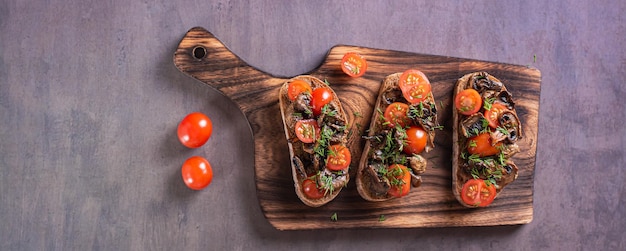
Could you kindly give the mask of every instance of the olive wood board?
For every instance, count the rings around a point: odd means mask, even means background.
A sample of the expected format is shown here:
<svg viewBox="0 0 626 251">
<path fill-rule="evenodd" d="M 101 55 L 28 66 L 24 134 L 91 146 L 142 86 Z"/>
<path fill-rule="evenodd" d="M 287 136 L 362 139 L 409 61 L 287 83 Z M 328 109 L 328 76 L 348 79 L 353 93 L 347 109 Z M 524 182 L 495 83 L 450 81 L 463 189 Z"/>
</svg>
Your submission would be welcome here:
<svg viewBox="0 0 626 251">
<path fill-rule="evenodd" d="M 249 123 L 254 137 L 254 167 L 243 166 L 241 172 L 251 172 L 253 167 L 258 200 L 263 214 L 274 227 L 281 230 L 360 228 L 405 228 L 514 225 L 530 223 L 533 217 L 533 183 L 536 151 L 541 74 L 539 70 L 524 66 L 460 58 L 342 45 L 332 47 L 319 67 L 302 75 L 311 75 L 327 81 L 339 97 L 347 116 L 351 131 L 347 144 L 351 151 L 350 181 L 335 200 L 321 207 L 312 208 L 305 205 L 297 198 L 291 174 L 290 159 L 278 102 L 279 88 L 289 77 L 277 77 L 252 67 L 233 53 L 220 41 L 201 26 L 189 30 L 182 39 L 174 54 L 174 63 L 179 70 L 219 91 L 232 100 L 242 111 Z M 437 105 L 439 122 L 445 128 L 437 132 L 434 151 L 422 154 L 428 161 L 427 171 L 422 175 L 423 183 L 419 188 L 413 188 L 406 197 L 385 202 L 368 202 L 360 197 L 355 187 L 356 171 L 365 141 L 361 135 L 366 135 L 381 82 L 386 75 L 406 70 L 410 68 L 422 70 L 430 80 Z M 517 180 L 505 188 L 490 207 L 482 208 L 465 208 L 456 201 L 452 191 L 451 163 L 452 143 L 452 92 L 457 79 L 468 73 L 484 70 L 500 79 L 513 95 L 523 127 L 524 138 L 517 143 L 522 151 L 512 158 L 520 169 Z M 348 51 L 355 51 L 365 57 L 368 63 L 367 71 L 361 78 L 351 78 L 342 72 L 339 65 L 342 56 Z"/>
</svg>

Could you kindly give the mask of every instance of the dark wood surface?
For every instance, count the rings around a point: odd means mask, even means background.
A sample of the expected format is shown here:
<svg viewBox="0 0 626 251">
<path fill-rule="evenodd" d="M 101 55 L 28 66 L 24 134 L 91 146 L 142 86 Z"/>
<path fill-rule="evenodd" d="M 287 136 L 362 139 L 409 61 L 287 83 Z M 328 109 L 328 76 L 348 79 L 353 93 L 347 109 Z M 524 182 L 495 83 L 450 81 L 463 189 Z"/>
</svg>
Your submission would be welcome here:
<svg viewBox="0 0 626 251">
<path fill-rule="evenodd" d="M 0 250 L 357 250 L 380 249 L 400 250 L 431 249 L 454 250 L 626 250 L 624 203 L 626 199 L 626 126 L 626 66 L 624 1 L 512 1 L 350 1 L 120 1 L 46 1 L 0 1 L 0 223 Z M 251 128 L 247 118 L 238 104 L 213 88 L 179 71 L 171 58 L 188 29 L 198 26 L 208 29 L 249 66 L 280 79 L 315 71 L 334 45 L 348 44 L 361 47 L 528 66 L 541 70 L 535 169 L 532 185 L 532 221 L 528 224 L 481 227 L 392 228 L 352 228 L 291 231 L 279 231 L 269 222 L 260 204 L 255 179 L 254 136 L 265 128 Z M 176 125 L 188 112 L 201 111 L 213 118 L 214 134 L 206 145 L 198 149 L 186 149 L 176 140 Z M 184 187 L 179 169 L 185 159 L 195 154 L 208 158 L 214 168 L 214 180 L 206 190 L 195 192 Z M 338 212 L 338 224 L 351 217 Z M 348 200 L 354 193 L 349 190 L 339 199 Z M 432 76 L 438 82 L 454 76 Z M 282 155 L 266 163 L 281 163 Z M 256 75 L 223 71 L 243 77 Z M 331 220 L 326 212 L 318 217 Z M 368 82 L 383 76 L 369 76 Z"/>
<path fill-rule="evenodd" d="M 190 30 L 183 38 L 174 55 L 174 63 L 180 70 L 222 92 L 239 106 L 253 129 L 255 162 L 254 169 L 257 194 L 262 211 L 272 225 L 281 230 L 339 228 L 392 228 L 505 225 L 530 223 L 533 215 L 533 179 L 535 164 L 540 88 L 540 71 L 529 67 L 467 59 L 349 46 L 333 46 L 320 66 L 307 74 L 329 81 L 339 97 L 346 112 L 350 133 L 347 145 L 352 154 L 352 163 L 359 163 L 364 143 L 362 137 L 370 123 L 381 82 L 387 75 L 413 68 L 421 70 L 430 78 L 439 113 L 439 122 L 445 129 L 437 133 L 434 150 L 423 155 L 429 160 L 428 170 L 423 176 L 423 185 L 402 199 L 376 203 L 363 200 L 357 192 L 354 183 L 356 176 L 356 164 L 351 166 L 350 173 L 352 181 L 334 201 L 320 208 L 312 208 L 305 205 L 297 198 L 294 191 L 288 150 L 278 104 L 278 90 L 287 79 L 272 76 L 255 69 L 240 59 L 208 31 L 199 26 Z M 521 153 L 513 158 L 520 170 L 518 180 L 508 187 L 489 208 L 467 209 L 456 202 L 451 190 L 452 108 L 452 93 L 456 80 L 470 72 L 486 71 L 500 78 L 514 95 L 518 113 L 524 125 L 524 137 L 519 143 Z M 351 78 L 341 72 L 339 64 L 343 55 L 351 51 L 357 52 L 368 60 L 368 71 L 361 78 Z M 335 213 L 343 218 L 340 222 L 328 221 L 329 217 Z M 379 221 L 381 214 L 386 220 Z"/>
</svg>

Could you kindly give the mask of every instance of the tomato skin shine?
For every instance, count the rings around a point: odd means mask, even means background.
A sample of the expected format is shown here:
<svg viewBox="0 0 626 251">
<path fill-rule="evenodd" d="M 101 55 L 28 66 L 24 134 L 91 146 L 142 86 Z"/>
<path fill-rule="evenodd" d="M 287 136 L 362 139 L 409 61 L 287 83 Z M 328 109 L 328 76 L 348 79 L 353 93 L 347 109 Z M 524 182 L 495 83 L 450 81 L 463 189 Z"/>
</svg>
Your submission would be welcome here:
<svg viewBox="0 0 626 251">
<path fill-rule="evenodd" d="M 419 126 L 412 126 L 406 130 L 407 140 L 406 144 L 403 149 L 404 152 L 410 155 L 415 154 L 420 154 L 425 148 L 427 143 L 428 137 L 428 133 Z"/>
<path fill-rule="evenodd" d="M 208 116 L 199 112 L 189 113 L 186 117 L 185 116 L 179 124 L 177 129 L 177 133 L 179 141 L 185 146 L 191 148 L 196 148 L 200 147 L 206 143 L 210 137 L 212 133 L 212 123 Z"/>
<path fill-rule="evenodd" d="M 324 191 L 318 188 L 315 181 L 311 178 L 311 177 L 304 180 L 302 186 L 303 192 L 305 196 L 311 199 L 319 199 L 325 196 Z"/>
<path fill-rule="evenodd" d="M 329 88 L 325 87 L 321 87 L 314 90 L 313 91 L 312 95 L 311 104 L 314 117 L 315 116 L 319 116 L 324 105 L 330 103 L 333 99 L 332 91 Z"/>
<path fill-rule="evenodd" d="M 201 190 L 207 187 L 212 181 L 213 177 L 213 173 L 212 168 L 210 164 L 205 158 L 198 156 L 194 156 L 187 159 L 183 164 L 181 170 L 182 178 L 187 187 L 194 190 Z"/>
</svg>

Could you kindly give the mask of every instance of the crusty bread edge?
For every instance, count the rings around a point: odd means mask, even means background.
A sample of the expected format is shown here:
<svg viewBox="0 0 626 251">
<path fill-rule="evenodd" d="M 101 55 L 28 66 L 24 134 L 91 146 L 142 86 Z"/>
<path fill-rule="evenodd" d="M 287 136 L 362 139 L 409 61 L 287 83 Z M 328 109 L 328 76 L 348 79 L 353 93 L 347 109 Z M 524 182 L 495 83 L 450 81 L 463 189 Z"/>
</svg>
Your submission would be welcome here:
<svg viewBox="0 0 626 251">
<path fill-rule="evenodd" d="M 281 112 L 281 116 L 288 145 L 290 158 L 289 160 L 292 172 L 292 178 L 294 182 L 294 187 L 297 197 L 306 205 L 312 207 L 319 207 L 324 205 L 335 199 L 342 189 L 340 188 L 335 190 L 331 193 L 319 199 L 313 199 L 307 198 L 302 189 L 302 181 L 305 180 L 300 178 L 292 160 L 294 156 L 293 144 L 289 140 L 291 137 L 290 133 L 294 128 L 288 128 L 288 124 L 285 120 L 286 118 L 285 111 L 286 107 L 290 102 L 287 97 L 287 90 L 289 83 L 296 79 L 299 79 L 311 84 L 312 89 L 327 86 L 323 81 L 315 77 L 308 75 L 300 75 L 287 80 L 280 89 L 279 94 L 279 105 Z M 339 109 L 339 114 L 347 121 L 345 113 L 338 97 L 332 88 L 328 88 L 331 90 L 333 97 L 332 103 L 338 102 L 337 106 Z M 346 176 L 346 185 L 349 181 L 349 174 L 347 171 Z"/>
</svg>

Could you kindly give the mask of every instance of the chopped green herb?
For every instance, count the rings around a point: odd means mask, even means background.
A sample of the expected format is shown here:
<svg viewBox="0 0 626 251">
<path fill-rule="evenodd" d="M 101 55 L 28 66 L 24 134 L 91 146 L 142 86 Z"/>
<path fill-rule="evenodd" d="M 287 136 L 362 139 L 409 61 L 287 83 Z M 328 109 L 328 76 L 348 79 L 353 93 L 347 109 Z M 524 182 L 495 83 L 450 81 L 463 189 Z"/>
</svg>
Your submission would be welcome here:
<svg viewBox="0 0 626 251">
<path fill-rule="evenodd" d="M 332 222 L 333 221 L 335 222 L 338 221 L 338 217 L 336 212 L 332 214 L 330 218 Z"/>
<path fill-rule="evenodd" d="M 496 99 L 495 97 L 491 97 L 493 98 L 488 98 L 484 100 L 484 104 L 483 105 L 485 110 L 491 110 L 492 106 Z"/>
<path fill-rule="evenodd" d="M 362 114 L 360 112 L 356 111 L 354 111 L 353 114 L 355 117 L 362 117 Z"/>
<path fill-rule="evenodd" d="M 330 84 L 327 80 L 326 78 L 324 81 L 324 83 L 328 86 L 330 86 Z"/>
<path fill-rule="evenodd" d="M 332 194 L 334 190 L 333 182 L 333 178 L 330 176 L 325 175 L 321 175 L 321 173 L 319 173 L 321 180 L 322 189 L 324 189 L 325 193 L 324 195 L 326 196 L 328 194 Z"/>
<path fill-rule="evenodd" d="M 469 147 L 477 147 L 477 142 L 474 140 L 470 140 L 469 143 Z"/>
<path fill-rule="evenodd" d="M 385 221 L 386 219 L 385 215 L 383 214 L 381 214 L 378 219 L 379 222 Z"/>
</svg>

